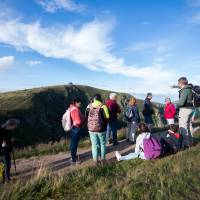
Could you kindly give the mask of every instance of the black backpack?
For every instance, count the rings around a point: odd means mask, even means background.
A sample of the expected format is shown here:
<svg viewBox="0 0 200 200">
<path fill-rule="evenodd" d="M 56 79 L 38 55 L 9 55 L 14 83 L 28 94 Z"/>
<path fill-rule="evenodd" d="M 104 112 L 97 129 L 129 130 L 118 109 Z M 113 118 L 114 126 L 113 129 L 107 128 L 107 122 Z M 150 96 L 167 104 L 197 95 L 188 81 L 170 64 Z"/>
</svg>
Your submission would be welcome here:
<svg viewBox="0 0 200 200">
<path fill-rule="evenodd" d="M 200 86 L 194 86 L 192 87 L 193 97 L 193 101 L 194 107 L 198 108 L 199 106 L 200 108 Z"/>
<path fill-rule="evenodd" d="M 125 117 L 125 119 L 129 122 L 130 122 L 134 119 L 135 115 L 134 111 L 133 111 L 132 107 L 127 107 L 124 113 Z"/>
</svg>

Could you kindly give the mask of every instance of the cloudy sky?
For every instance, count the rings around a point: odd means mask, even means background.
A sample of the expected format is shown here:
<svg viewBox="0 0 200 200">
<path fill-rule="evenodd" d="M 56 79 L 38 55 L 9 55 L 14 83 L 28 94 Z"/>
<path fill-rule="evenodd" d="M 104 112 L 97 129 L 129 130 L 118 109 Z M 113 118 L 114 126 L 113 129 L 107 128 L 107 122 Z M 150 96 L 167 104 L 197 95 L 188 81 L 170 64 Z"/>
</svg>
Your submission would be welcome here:
<svg viewBox="0 0 200 200">
<path fill-rule="evenodd" d="M 142 94 L 150 91 L 157 95 L 172 95 L 178 91 L 170 90 L 170 85 L 174 84 L 180 76 L 187 76 L 192 83 L 199 84 L 200 80 L 200 0 L 97 0 L 0 0 L 0 91 L 4 91 L 50 85 L 64 84 L 70 82 L 89 85 L 101 88 L 133 93 Z"/>
</svg>

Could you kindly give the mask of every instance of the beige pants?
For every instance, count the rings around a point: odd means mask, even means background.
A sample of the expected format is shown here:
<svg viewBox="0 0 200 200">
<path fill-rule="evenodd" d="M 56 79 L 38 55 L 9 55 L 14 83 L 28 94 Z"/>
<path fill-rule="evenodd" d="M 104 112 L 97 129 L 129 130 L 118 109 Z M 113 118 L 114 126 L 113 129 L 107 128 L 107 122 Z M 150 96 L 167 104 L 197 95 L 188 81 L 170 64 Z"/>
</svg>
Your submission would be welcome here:
<svg viewBox="0 0 200 200">
<path fill-rule="evenodd" d="M 132 142 L 135 142 L 135 135 L 138 127 L 138 123 L 134 122 L 128 122 L 127 126 L 128 126 L 127 132 L 126 139 L 128 139 Z"/>
<path fill-rule="evenodd" d="M 192 124 L 193 108 L 180 108 L 179 115 L 179 125 L 180 131 L 183 137 L 183 141 L 186 146 L 187 146 L 191 144 L 193 140 L 192 137 L 193 129 Z"/>
</svg>

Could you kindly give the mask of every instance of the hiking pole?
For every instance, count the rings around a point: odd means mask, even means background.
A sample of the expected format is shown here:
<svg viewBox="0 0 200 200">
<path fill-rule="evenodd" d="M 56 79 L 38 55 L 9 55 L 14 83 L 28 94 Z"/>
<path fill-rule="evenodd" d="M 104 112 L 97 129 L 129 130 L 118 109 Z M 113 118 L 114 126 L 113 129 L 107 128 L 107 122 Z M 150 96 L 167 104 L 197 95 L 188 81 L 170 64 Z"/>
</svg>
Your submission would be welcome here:
<svg viewBox="0 0 200 200">
<path fill-rule="evenodd" d="M 14 150 L 12 151 L 13 161 L 15 171 L 15 175 L 17 175 L 16 163 L 15 159 Z"/>
</svg>

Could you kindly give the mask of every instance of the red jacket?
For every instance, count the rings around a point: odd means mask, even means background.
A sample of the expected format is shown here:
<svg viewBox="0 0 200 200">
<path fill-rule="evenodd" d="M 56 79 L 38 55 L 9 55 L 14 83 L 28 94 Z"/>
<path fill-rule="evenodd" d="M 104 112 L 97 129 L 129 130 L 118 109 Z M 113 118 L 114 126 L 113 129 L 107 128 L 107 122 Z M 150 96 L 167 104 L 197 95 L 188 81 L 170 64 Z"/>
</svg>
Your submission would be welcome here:
<svg viewBox="0 0 200 200">
<path fill-rule="evenodd" d="M 73 125 L 74 126 L 78 127 L 78 129 L 79 127 L 80 129 L 83 124 L 85 120 L 85 118 L 78 107 L 76 107 L 73 105 L 70 106 L 70 111 L 72 108 L 76 108 L 74 109 L 69 113 L 71 113 L 71 117 Z"/>
<path fill-rule="evenodd" d="M 169 103 L 167 105 L 166 103 L 165 111 L 164 115 L 165 119 L 173 119 L 175 117 L 176 113 L 176 109 L 174 105 L 175 104 Z"/>
<path fill-rule="evenodd" d="M 114 100 L 109 99 L 109 100 L 106 101 L 106 106 L 108 107 L 110 115 L 110 120 L 117 120 L 117 117 L 118 113 L 121 113 L 121 109 L 117 102 Z"/>
</svg>

